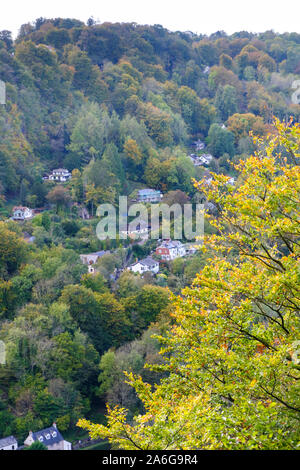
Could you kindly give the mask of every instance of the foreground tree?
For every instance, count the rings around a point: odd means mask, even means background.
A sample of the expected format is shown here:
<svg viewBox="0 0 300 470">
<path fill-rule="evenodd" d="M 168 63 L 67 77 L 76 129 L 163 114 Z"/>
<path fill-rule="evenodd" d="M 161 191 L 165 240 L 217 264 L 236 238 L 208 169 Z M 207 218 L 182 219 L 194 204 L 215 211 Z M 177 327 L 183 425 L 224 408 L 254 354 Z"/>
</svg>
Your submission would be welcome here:
<svg viewBox="0 0 300 470">
<path fill-rule="evenodd" d="M 299 383 L 300 375 L 299 352 L 300 339 L 299 330 L 299 252 L 299 217 L 300 173 L 297 164 L 299 157 L 300 126 L 276 123 L 276 133 L 265 141 L 257 140 L 259 151 L 247 160 L 238 164 L 236 168 L 240 173 L 237 186 L 228 185 L 228 177 L 214 174 L 212 185 L 201 187 L 208 200 L 214 202 L 219 212 L 218 217 L 211 221 L 218 233 L 206 238 L 204 248 L 211 256 L 203 270 L 198 274 L 191 287 L 186 288 L 174 302 L 174 325 L 171 332 L 163 338 L 166 365 L 152 366 L 153 370 L 163 369 L 170 374 L 153 389 L 138 376 L 128 373 L 128 381 L 135 389 L 145 408 L 145 413 L 134 418 L 133 422 L 127 422 L 125 408 L 108 409 L 108 427 L 80 420 L 78 425 L 89 431 L 92 437 L 108 438 L 114 447 L 130 449 L 296 449 L 299 442 L 300 433 L 299 420 L 300 414 Z M 291 155 L 294 165 L 287 164 L 284 153 Z"/>
</svg>

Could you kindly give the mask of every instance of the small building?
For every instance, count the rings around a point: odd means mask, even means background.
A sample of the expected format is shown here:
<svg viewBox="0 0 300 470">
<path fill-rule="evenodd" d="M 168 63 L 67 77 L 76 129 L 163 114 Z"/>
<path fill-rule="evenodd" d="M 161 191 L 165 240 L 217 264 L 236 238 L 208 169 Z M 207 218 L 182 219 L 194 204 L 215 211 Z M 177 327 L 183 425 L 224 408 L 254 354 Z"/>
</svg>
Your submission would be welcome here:
<svg viewBox="0 0 300 470">
<path fill-rule="evenodd" d="M 191 160 L 194 166 L 202 166 L 203 164 L 203 163 L 200 158 L 200 157 L 194 154 L 190 154 L 189 157 Z"/>
<path fill-rule="evenodd" d="M 121 232 L 122 235 L 125 235 L 131 238 L 137 238 L 142 237 L 147 235 L 149 231 L 148 222 L 144 221 L 140 221 L 136 226 L 131 227 L 131 223 L 127 228 L 127 230 Z"/>
<path fill-rule="evenodd" d="M 95 266 L 94 266 L 100 258 L 106 254 L 108 254 L 111 252 L 103 250 L 101 251 L 95 252 L 87 254 L 80 254 L 80 258 L 83 264 L 88 265 L 88 273 L 93 274 L 95 273 Z"/>
<path fill-rule="evenodd" d="M 54 169 L 50 175 L 49 173 L 49 176 L 44 178 L 44 179 L 48 179 L 52 181 L 65 182 L 69 180 L 72 176 L 70 172 L 66 169 L 60 168 L 56 169 Z"/>
<path fill-rule="evenodd" d="M 209 165 L 213 157 L 211 154 L 203 154 L 199 156 L 198 156 L 194 154 L 190 154 L 189 156 L 191 160 L 195 167 L 196 166 Z"/>
<path fill-rule="evenodd" d="M 196 150 L 199 151 L 203 150 L 205 147 L 205 143 L 199 139 L 195 141 L 194 141 L 192 145 L 195 146 Z"/>
<path fill-rule="evenodd" d="M 163 196 L 163 194 L 158 190 L 147 188 L 138 191 L 137 200 L 138 202 L 151 203 L 155 203 L 160 202 Z"/>
<path fill-rule="evenodd" d="M 139 274 L 143 274 L 146 272 L 151 272 L 156 275 L 159 271 L 159 262 L 153 259 L 152 257 L 148 256 L 148 257 L 142 260 L 138 261 L 130 266 L 128 269 L 135 273 L 138 272 Z"/>
<path fill-rule="evenodd" d="M 72 446 L 70 442 L 65 441 L 63 437 L 57 428 L 56 424 L 55 422 L 52 426 L 39 431 L 35 432 L 30 431 L 28 436 L 24 442 L 24 446 L 31 446 L 34 442 L 38 441 L 42 443 L 46 446 L 48 450 L 71 450 Z"/>
<path fill-rule="evenodd" d="M 182 257 L 186 255 L 186 250 L 184 246 L 180 241 L 166 240 L 161 243 L 161 245 L 156 248 L 156 254 L 163 260 L 170 261 L 175 259 L 179 257 Z"/>
<path fill-rule="evenodd" d="M 194 166 L 202 165 L 201 164 L 199 160 L 199 157 L 195 154 L 190 154 L 189 157 L 191 160 Z"/>
<path fill-rule="evenodd" d="M 14 436 L 10 435 L 12 436 L 10 436 L 0 439 L 0 450 L 17 450 L 18 448 L 18 443 Z"/>
<path fill-rule="evenodd" d="M 212 162 L 213 156 L 211 154 L 207 153 L 205 154 L 203 154 L 199 157 L 202 162 L 206 164 L 210 164 L 211 160 Z"/>
<path fill-rule="evenodd" d="M 31 209 L 27 207 L 20 206 L 16 206 L 13 208 L 13 212 L 12 219 L 15 220 L 26 220 L 32 218 L 34 214 L 32 209 Z"/>
</svg>

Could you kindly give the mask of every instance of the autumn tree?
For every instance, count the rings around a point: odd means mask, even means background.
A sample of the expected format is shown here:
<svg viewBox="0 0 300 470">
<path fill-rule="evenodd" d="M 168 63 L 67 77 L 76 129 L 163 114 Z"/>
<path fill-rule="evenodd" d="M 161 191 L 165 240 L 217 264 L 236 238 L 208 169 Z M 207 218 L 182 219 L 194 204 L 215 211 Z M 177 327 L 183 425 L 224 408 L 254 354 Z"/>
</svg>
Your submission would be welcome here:
<svg viewBox="0 0 300 470">
<path fill-rule="evenodd" d="M 259 135 L 261 136 L 266 134 L 267 130 L 267 126 L 263 123 L 263 118 L 259 116 L 255 116 L 254 114 L 250 113 L 240 114 L 236 113 L 229 117 L 228 122 L 228 130 L 232 132 L 235 136 L 236 140 L 240 139 L 239 138 L 248 136 L 250 131 L 253 131 L 255 135 Z"/>
<path fill-rule="evenodd" d="M 25 261 L 27 248 L 25 243 L 14 231 L 10 230 L 6 223 L 0 221 L 0 274 L 3 279 L 15 273 L 20 266 Z"/>
<path fill-rule="evenodd" d="M 139 165 L 141 163 L 142 159 L 142 154 L 135 140 L 131 139 L 127 139 L 127 140 L 124 145 L 124 153 L 127 158 L 135 165 Z"/>
<path fill-rule="evenodd" d="M 276 134 L 258 142 L 259 151 L 235 167 L 240 173 L 238 185 L 228 185 L 228 176 L 214 174 L 211 186 L 202 188 L 208 200 L 217 205 L 218 217 L 210 217 L 217 230 L 215 235 L 205 237 L 204 249 L 211 257 L 196 277 L 191 287 L 187 287 L 174 302 L 173 316 L 175 323 L 170 332 L 161 338 L 166 366 L 151 366 L 151 370 L 168 370 L 169 376 L 153 389 L 138 375 L 128 374 L 127 380 L 134 388 L 144 404 L 145 412 L 136 416 L 131 424 L 126 421 L 126 409 L 117 407 L 108 409 L 108 426 L 103 426 L 80 419 L 79 426 L 89 431 L 92 437 L 108 438 L 112 445 L 127 449 L 296 449 L 300 440 L 299 415 L 300 410 L 299 391 L 300 368 L 299 363 L 299 214 L 300 176 L 298 163 L 299 157 L 300 126 L 276 123 Z M 289 164 L 281 154 L 283 148 L 292 156 L 293 164 Z M 203 184 L 199 182 L 195 184 L 199 189 Z"/>
</svg>

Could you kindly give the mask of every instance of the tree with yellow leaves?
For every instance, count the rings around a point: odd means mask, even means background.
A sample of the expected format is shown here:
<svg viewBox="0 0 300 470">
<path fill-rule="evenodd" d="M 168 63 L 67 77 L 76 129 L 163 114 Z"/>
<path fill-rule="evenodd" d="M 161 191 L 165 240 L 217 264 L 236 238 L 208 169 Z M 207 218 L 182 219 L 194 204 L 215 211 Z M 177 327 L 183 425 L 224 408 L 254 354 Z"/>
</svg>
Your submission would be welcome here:
<svg viewBox="0 0 300 470">
<path fill-rule="evenodd" d="M 247 160 L 239 163 L 235 168 L 240 172 L 237 184 L 231 185 L 227 176 L 213 174 L 211 186 L 194 183 L 218 209 L 218 216 L 210 216 L 210 223 L 216 227 L 216 234 L 205 237 L 204 249 L 208 258 L 207 264 L 196 277 L 191 287 L 185 288 L 174 301 L 173 317 L 174 321 L 171 331 L 161 338 L 165 364 L 147 367 L 166 371 L 169 375 L 153 388 L 138 376 L 127 374 L 128 383 L 134 387 L 145 408 L 144 414 L 136 416 L 129 423 L 126 410 L 118 407 L 108 409 L 108 425 L 104 426 L 81 419 L 77 425 L 89 431 L 92 438 L 108 438 L 114 448 L 133 449 L 293 449 L 299 448 L 300 428 L 299 424 L 300 414 L 299 381 L 300 377 L 300 337 L 299 332 L 300 286 L 299 256 L 300 252 L 300 232 L 299 217 L 300 185 L 299 158 L 300 126 L 275 121 L 275 132 L 264 140 L 256 139 L 258 151 Z"/>
</svg>

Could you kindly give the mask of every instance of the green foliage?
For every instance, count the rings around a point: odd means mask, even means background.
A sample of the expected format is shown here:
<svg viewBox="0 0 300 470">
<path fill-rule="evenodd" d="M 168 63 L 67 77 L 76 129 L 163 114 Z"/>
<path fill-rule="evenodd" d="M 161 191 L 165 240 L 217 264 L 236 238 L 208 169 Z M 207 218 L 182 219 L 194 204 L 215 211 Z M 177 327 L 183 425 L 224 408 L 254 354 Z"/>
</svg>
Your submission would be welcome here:
<svg viewBox="0 0 300 470">
<path fill-rule="evenodd" d="M 26 260 L 26 256 L 27 248 L 25 244 L 17 235 L 17 234 L 10 230 L 4 222 L 0 222 L 0 274 L 2 278 L 7 278 L 11 275 L 15 273 L 21 265 Z"/>
<path fill-rule="evenodd" d="M 216 124 L 212 124 L 209 130 L 208 136 L 209 146 L 214 156 L 218 157 L 217 158 L 226 153 L 233 157 L 234 151 L 234 134 L 226 129 L 223 129 L 220 125 Z"/>
<path fill-rule="evenodd" d="M 42 442 L 38 441 L 34 441 L 30 446 L 24 448 L 24 450 L 48 450 L 46 446 Z"/>
</svg>

